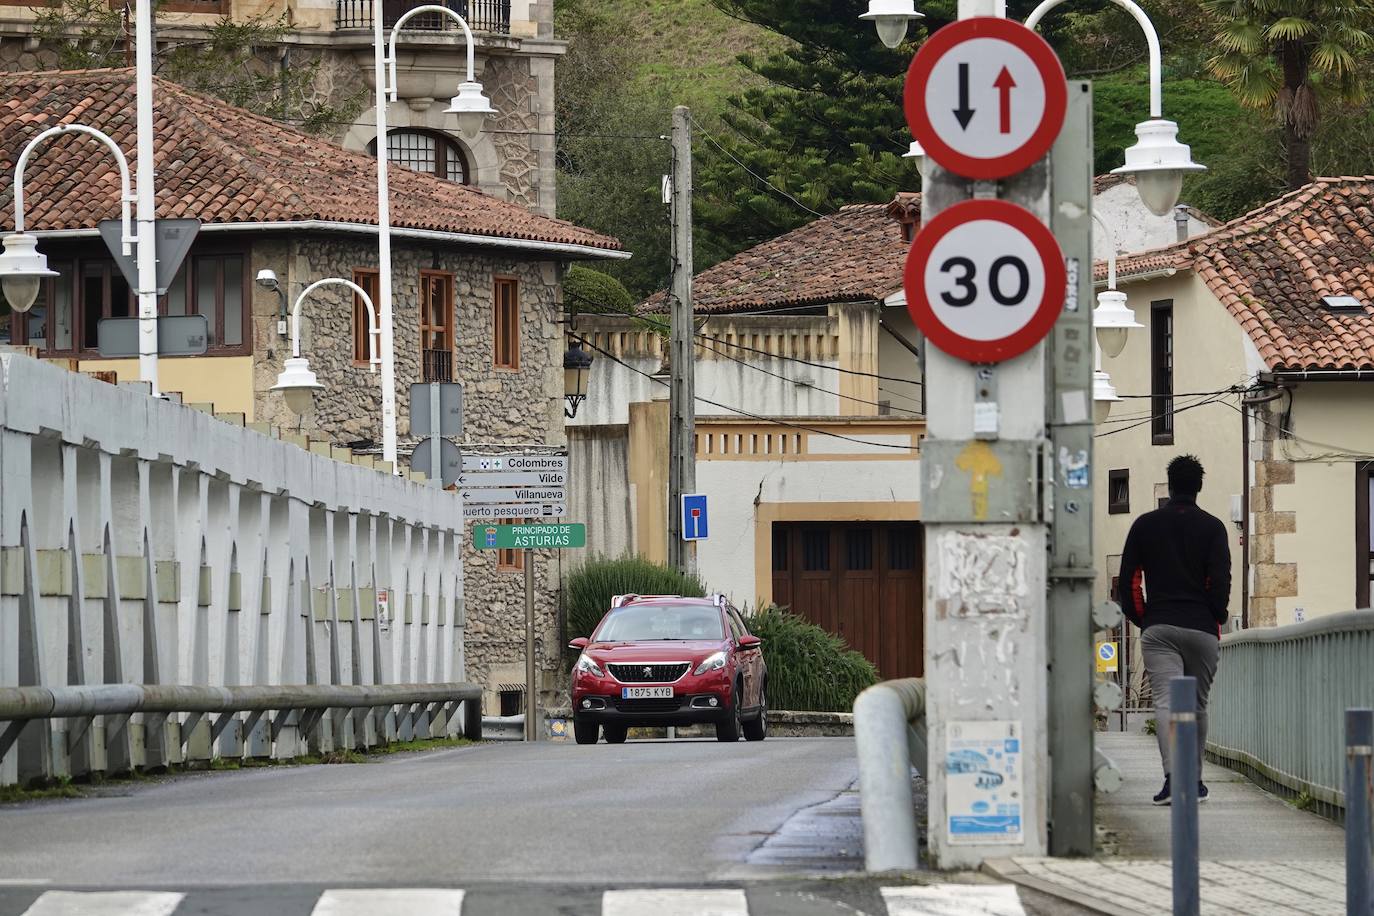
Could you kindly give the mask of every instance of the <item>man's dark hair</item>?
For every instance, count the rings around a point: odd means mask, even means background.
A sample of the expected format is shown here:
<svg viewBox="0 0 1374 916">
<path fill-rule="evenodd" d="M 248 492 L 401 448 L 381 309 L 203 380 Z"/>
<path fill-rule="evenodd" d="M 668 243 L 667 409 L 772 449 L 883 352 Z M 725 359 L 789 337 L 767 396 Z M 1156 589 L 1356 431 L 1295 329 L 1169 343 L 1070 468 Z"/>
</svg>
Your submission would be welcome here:
<svg viewBox="0 0 1374 916">
<path fill-rule="evenodd" d="M 1169 489 L 1172 494 L 1183 496 L 1196 496 L 1202 488 L 1205 472 L 1201 463 L 1194 455 L 1186 454 L 1174 458 L 1167 467 L 1167 477 Z"/>
</svg>

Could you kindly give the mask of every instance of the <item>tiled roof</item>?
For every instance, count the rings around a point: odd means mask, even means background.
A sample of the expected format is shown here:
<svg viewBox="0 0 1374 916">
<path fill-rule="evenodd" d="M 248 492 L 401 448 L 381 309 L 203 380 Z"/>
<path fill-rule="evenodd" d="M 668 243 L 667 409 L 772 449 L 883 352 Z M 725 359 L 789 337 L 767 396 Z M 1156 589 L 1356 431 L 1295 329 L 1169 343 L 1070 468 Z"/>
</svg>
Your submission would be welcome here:
<svg viewBox="0 0 1374 916">
<path fill-rule="evenodd" d="M 1194 270 L 1250 337 L 1270 370 L 1335 369 L 1374 369 L 1374 176 L 1363 177 L 1321 178 L 1207 234 L 1179 244 L 1122 259 L 1117 266 L 1121 279 L 1167 267 Z M 1365 306 L 1362 312 L 1335 314 L 1324 308 L 1322 296 L 1352 296 Z M 1097 264 L 1099 277 L 1105 268 Z"/>
<path fill-rule="evenodd" d="M 312 221 L 375 225 L 377 221 L 375 161 L 368 154 L 344 150 L 325 139 L 304 134 L 272 120 L 157 79 L 155 97 L 157 208 L 158 217 L 193 217 L 216 224 Z M 77 121 L 110 134 L 133 162 L 135 142 L 134 72 L 122 69 L 73 72 L 21 73 L 0 77 L 6 99 L 0 102 L 0 226 L 13 226 L 12 173 L 22 145 L 44 128 Z M 392 226 L 400 228 L 619 250 L 619 241 L 564 221 L 546 217 L 465 186 L 396 166 L 390 170 Z M 87 229 L 101 219 L 119 217 L 119 174 L 110 153 L 90 137 L 67 136 L 52 139 L 31 158 L 25 173 L 26 228 L 37 230 Z"/>
<path fill-rule="evenodd" d="M 906 195 L 891 204 L 858 204 L 849 206 L 747 250 L 696 275 L 693 280 L 694 311 L 701 313 L 756 311 L 833 303 L 881 300 L 901 287 L 903 266 L 909 244 L 904 240 L 901 222 L 888 211 L 896 206 L 919 216 L 918 195 Z M 659 311 L 665 308 L 665 297 L 661 292 L 641 305 L 645 311 Z"/>
</svg>

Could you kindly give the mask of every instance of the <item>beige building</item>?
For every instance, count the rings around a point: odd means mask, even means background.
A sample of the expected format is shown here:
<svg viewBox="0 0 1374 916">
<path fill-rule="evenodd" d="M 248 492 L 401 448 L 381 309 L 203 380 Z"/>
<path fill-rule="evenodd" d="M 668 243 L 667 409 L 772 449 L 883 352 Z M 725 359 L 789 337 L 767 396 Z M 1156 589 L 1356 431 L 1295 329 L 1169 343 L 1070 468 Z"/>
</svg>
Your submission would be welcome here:
<svg viewBox="0 0 1374 916">
<path fill-rule="evenodd" d="M 1374 404 L 1368 384 L 1374 377 L 1374 216 L 1374 178 L 1319 180 L 1193 241 L 1135 255 L 1119 264 L 1120 284 L 1143 328 L 1132 331 L 1122 355 L 1103 364 L 1123 396 L 1096 440 L 1097 551 L 1114 574 L 1130 521 L 1164 496 L 1165 465 L 1177 453 L 1192 452 L 1209 472 L 1199 503 L 1233 529 L 1233 616 L 1241 626 L 1282 625 L 1371 603 L 1370 464 L 1374 454 Z"/>
</svg>

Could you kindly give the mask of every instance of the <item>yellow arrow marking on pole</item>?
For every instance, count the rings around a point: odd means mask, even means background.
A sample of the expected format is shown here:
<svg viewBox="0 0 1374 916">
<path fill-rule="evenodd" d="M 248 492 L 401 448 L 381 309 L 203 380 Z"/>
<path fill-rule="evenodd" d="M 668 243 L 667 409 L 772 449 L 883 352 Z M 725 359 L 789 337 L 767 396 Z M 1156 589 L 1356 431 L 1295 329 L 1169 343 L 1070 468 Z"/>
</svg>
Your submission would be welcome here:
<svg viewBox="0 0 1374 916">
<path fill-rule="evenodd" d="M 956 462 L 957 469 L 970 474 L 970 494 L 972 502 L 972 513 L 976 521 L 987 520 L 989 496 L 989 476 L 1002 477 L 1003 467 L 992 449 L 985 441 L 972 441 L 961 453 Z"/>
</svg>

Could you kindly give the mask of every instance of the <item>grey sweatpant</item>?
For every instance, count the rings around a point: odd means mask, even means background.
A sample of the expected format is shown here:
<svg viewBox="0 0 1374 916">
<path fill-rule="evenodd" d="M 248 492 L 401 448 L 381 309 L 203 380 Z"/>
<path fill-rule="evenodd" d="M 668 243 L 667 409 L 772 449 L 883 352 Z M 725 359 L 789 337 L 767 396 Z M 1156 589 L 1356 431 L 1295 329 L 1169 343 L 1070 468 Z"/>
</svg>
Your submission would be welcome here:
<svg viewBox="0 0 1374 916">
<path fill-rule="evenodd" d="M 1149 676 L 1154 702 L 1157 738 L 1165 776 L 1172 770 L 1169 742 L 1170 682 L 1175 677 L 1190 676 L 1197 680 L 1197 719 L 1200 756 L 1206 741 L 1207 727 L 1206 711 L 1210 688 L 1218 666 L 1219 640 L 1217 636 L 1196 630 L 1163 624 L 1155 624 L 1145 629 L 1141 637 L 1144 665 Z"/>
</svg>

